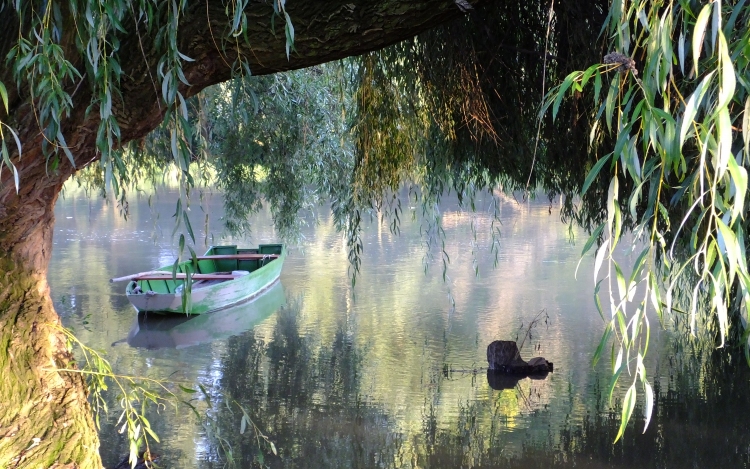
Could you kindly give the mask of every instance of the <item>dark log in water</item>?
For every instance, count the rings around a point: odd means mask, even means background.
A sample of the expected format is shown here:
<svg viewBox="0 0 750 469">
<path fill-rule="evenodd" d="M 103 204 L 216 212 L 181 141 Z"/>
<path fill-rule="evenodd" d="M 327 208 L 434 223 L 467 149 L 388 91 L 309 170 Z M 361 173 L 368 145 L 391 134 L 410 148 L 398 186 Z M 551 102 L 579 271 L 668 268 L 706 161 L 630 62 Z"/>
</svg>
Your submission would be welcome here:
<svg viewBox="0 0 750 469">
<path fill-rule="evenodd" d="M 526 375 L 542 373 L 548 373 L 553 371 L 553 364 L 542 357 L 537 357 L 533 358 L 527 362 L 522 359 L 517 345 L 515 341 L 507 341 L 495 340 L 487 347 L 487 357 L 489 370 L 499 373 Z"/>
</svg>

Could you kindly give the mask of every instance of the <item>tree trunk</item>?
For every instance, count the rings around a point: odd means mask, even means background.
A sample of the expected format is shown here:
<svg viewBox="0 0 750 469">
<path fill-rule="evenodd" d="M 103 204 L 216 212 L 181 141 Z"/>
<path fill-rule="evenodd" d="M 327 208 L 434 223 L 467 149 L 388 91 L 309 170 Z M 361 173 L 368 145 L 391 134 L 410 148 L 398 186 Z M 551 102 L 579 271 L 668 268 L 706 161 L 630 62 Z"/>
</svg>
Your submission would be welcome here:
<svg viewBox="0 0 750 469">
<path fill-rule="evenodd" d="M 91 100 L 90 77 L 63 84 L 73 100 L 73 111 L 62 121 L 62 132 L 74 157 L 75 167 L 63 156 L 53 172 L 42 152 L 43 138 L 26 82 L 14 87 L 13 66 L 0 67 L 0 80 L 9 89 L 9 113 L 0 105 L 0 121 L 18 131 L 24 154 L 11 157 L 20 175 L 20 188 L 17 195 L 11 171 L 0 170 L 0 381 L 0 468 L 101 468 L 97 433 L 90 414 L 85 383 L 80 374 L 58 371 L 73 365 L 51 301 L 45 275 L 51 254 L 55 201 L 66 178 L 99 158 L 94 141 L 99 123 L 97 109 L 87 110 Z M 178 42 L 180 51 L 195 60 L 182 64 L 189 86 L 182 85 L 182 93 L 188 97 L 211 85 L 231 78 L 230 66 L 239 53 L 248 60 L 252 72 L 259 75 L 309 66 L 381 48 L 462 14 L 453 0 L 382 1 L 366 0 L 288 2 L 287 10 L 295 27 L 295 43 L 290 58 L 286 54 L 282 19 L 276 18 L 276 34 L 271 30 L 272 3 L 253 1 L 247 6 L 249 43 L 221 45 L 228 23 L 225 1 L 193 2 L 181 20 Z M 120 99 L 112 105 L 121 129 L 121 144 L 144 136 L 161 123 L 165 109 L 161 100 L 160 83 L 154 83 L 161 54 L 142 28 L 137 36 L 132 18 L 125 25 L 129 33 L 118 34 L 121 46 L 118 56 L 123 72 Z M 18 38 L 18 21 L 7 4 L 0 32 L 0 57 L 5 57 Z M 73 29 L 62 32 L 60 45 L 68 59 L 82 72 L 86 70 L 75 45 L 76 35 Z M 5 142 L 11 147 L 15 146 L 11 138 Z"/>
<path fill-rule="evenodd" d="M 101 467 L 97 434 L 91 418 L 84 380 L 79 374 L 57 371 L 71 366 L 72 357 L 66 350 L 64 337 L 59 329 L 59 320 L 53 308 L 45 278 L 16 268 L 10 261 L 3 260 L 0 269 L 0 363 L 4 383 L 0 387 L 0 467 L 7 468 L 67 467 L 96 468 Z"/>
<path fill-rule="evenodd" d="M 89 408 L 85 383 L 81 375 L 58 370 L 73 367 L 71 354 L 67 350 L 65 338 L 60 329 L 59 319 L 54 310 L 46 280 L 46 270 L 51 250 L 54 219 L 53 208 L 60 184 L 47 187 L 40 185 L 16 200 L 12 218 L 4 218 L 0 238 L 0 372 L 2 382 L 0 389 L 0 468 L 33 468 L 60 467 L 101 468 L 101 462 L 98 451 L 98 439 Z"/>
</svg>

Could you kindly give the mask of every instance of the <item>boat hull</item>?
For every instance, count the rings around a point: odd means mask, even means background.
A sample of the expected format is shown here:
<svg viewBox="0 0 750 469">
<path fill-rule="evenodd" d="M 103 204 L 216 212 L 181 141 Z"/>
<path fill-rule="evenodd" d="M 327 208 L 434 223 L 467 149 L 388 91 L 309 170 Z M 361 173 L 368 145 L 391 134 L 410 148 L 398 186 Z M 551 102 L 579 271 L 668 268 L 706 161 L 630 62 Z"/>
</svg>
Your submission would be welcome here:
<svg viewBox="0 0 750 469">
<path fill-rule="evenodd" d="M 265 320 L 279 309 L 285 302 L 286 298 L 281 282 L 277 281 L 266 291 L 247 302 L 209 314 L 185 316 L 184 314 L 178 315 L 154 315 L 149 313 L 137 315 L 126 341 L 131 347 L 152 349 L 165 348 L 183 348 L 224 339 L 245 332 Z"/>
<path fill-rule="evenodd" d="M 255 269 L 230 280 L 218 281 L 197 281 L 192 284 L 189 308 L 183 306 L 182 280 L 174 280 L 170 275 L 165 275 L 163 280 L 153 280 L 149 283 L 137 279 L 130 282 L 126 290 L 126 295 L 133 306 L 140 312 L 150 312 L 166 314 L 202 314 L 230 307 L 251 300 L 266 291 L 278 281 L 286 254 L 286 249 L 281 245 L 260 245 L 261 250 L 268 246 L 279 246 L 278 253 L 273 254 L 273 259 Z M 225 246 L 210 247 L 205 256 L 211 257 L 222 250 Z M 172 272 L 172 266 L 165 266 L 154 273 Z M 222 263 L 226 266 L 227 260 L 211 261 L 212 265 Z M 203 263 L 204 269 L 207 262 L 202 259 L 199 264 Z M 242 265 L 239 260 L 236 265 Z M 189 263 L 182 263 L 188 267 Z M 157 290 L 156 285 L 161 286 Z"/>
</svg>

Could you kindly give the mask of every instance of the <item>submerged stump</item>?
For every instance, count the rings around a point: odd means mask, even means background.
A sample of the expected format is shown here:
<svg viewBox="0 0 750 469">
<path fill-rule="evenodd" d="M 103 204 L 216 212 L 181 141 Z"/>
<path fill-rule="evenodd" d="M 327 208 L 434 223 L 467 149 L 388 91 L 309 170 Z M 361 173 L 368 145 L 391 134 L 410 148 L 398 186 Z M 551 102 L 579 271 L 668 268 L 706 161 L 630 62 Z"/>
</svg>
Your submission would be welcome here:
<svg viewBox="0 0 750 469">
<path fill-rule="evenodd" d="M 488 345 L 487 352 L 487 358 L 490 372 L 520 375 L 545 374 L 553 371 L 553 364 L 542 357 L 537 357 L 533 358 L 527 362 L 522 359 L 517 345 L 515 341 L 505 341 L 497 340 Z"/>
</svg>

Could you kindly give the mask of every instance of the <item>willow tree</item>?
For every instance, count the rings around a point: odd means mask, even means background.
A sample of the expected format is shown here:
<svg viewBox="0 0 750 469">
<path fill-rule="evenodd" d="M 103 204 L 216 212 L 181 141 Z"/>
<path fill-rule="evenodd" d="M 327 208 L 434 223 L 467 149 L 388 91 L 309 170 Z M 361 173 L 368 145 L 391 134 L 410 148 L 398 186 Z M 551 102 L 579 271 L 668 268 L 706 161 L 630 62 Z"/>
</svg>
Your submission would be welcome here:
<svg viewBox="0 0 750 469">
<path fill-rule="evenodd" d="M 563 217 L 584 226 L 592 235 L 582 248 L 584 254 L 597 245 L 592 288 L 606 329 L 594 358 L 609 354 L 613 373 L 609 395 L 624 381 L 620 438 L 635 407 L 636 395 L 644 397 L 647 425 L 654 405 L 652 385 L 645 365 L 653 311 L 664 324 L 686 322 L 694 334 L 701 330 L 719 347 L 743 348 L 749 363 L 750 275 L 747 264 L 748 207 L 746 200 L 750 162 L 750 75 L 748 58 L 750 6 L 744 1 L 702 3 L 630 1 L 593 3 L 563 2 L 482 6 L 476 10 L 481 26 L 470 29 L 458 22 L 428 31 L 417 39 L 371 55 L 361 68 L 362 82 L 358 97 L 362 119 L 355 129 L 358 152 L 355 185 L 361 200 L 378 199 L 417 172 L 423 192 L 435 199 L 448 188 L 470 203 L 474 193 L 501 185 L 507 189 L 545 189 L 549 195 L 566 195 Z M 635 238 L 632 269 L 618 263 L 614 255 L 627 231 Z M 382 138 L 395 130 L 412 132 L 396 141 Z M 556 84 L 538 113 L 546 82 Z"/>
<path fill-rule="evenodd" d="M 0 72 L 0 128 L 2 160 L 0 167 L 0 340 L 0 467 L 100 467 L 97 436 L 90 413 L 84 380 L 74 373 L 58 371 L 69 367 L 72 361 L 52 305 L 45 277 L 52 248 L 54 219 L 53 207 L 64 182 L 76 172 L 98 161 L 102 165 L 107 185 L 116 189 L 131 169 L 117 150 L 166 121 L 173 160 L 181 170 L 183 188 L 189 188 L 192 180 L 188 172 L 190 131 L 185 100 L 205 87 L 242 74 L 260 75 L 308 66 L 386 46 L 462 14 L 471 4 L 441 0 L 414 2 L 298 2 L 287 6 L 283 0 L 268 2 L 170 2 L 114 0 L 33 3 L 22 0 L 1 2 L 0 54 L 6 61 Z"/>
<path fill-rule="evenodd" d="M 607 184 L 605 220 L 597 227 L 585 250 L 599 237 L 595 266 L 596 291 L 606 281 L 610 294 L 597 304 L 607 326 L 597 356 L 610 346 L 613 377 L 609 395 L 619 379 L 628 384 L 623 400 L 620 437 L 634 408 L 639 386 L 645 398 L 646 426 L 653 406 L 653 392 L 644 362 L 649 343 L 649 310 L 656 312 L 662 321 L 673 321 L 677 311 L 694 335 L 702 328 L 717 345 L 742 348 L 750 364 L 747 321 L 750 302 L 750 274 L 747 263 L 748 208 L 746 204 L 750 158 L 750 64 L 747 52 L 750 45 L 750 8 L 745 1 L 701 3 L 681 2 L 613 2 L 605 27 L 612 47 L 602 62 L 569 75 L 552 94 L 548 103 L 554 116 L 567 92 L 593 92 L 597 99 L 589 111 L 596 117 L 590 130 L 592 141 L 605 134 L 612 140 L 590 170 L 582 188 L 584 193 L 593 181 Z M 625 232 L 623 220 L 629 220 L 633 236 L 642 243 L 630 272 L 617 262 L 613 255 Z M 597 280 L 600 269 L 605 280 Z"/>
<path fill-rule="evenodd" d="M 549 198 L 564 195 L 563 219 L 592 227 L 602 217 L 601 202 L 595 195 L 606 194 L 606 186 L 594 185 L 582 208 L 573 204 L 585 178 L 586 169 L 596 163 L 596 153 L 585 151 L 590 141 L 588 128 L 593 118 L 586 108 L 594 104 L 593 94 L 576 96 L 575 104 L 562 109 L 556 122 L 549 118 L 539 125 L 538 110 L 548 87 L 571 71 L 600 60 L 605 49 L 599 35 L 609 7 L 609 1 L 583 2 L 567 0 L 555 2 L 485 3 L 472 10 L 466 18 L 431 29 L 414 38 L 357 58 L 353 89 L 352 142 L 355 160 L 346 197 L 333 207 L 347 233 L 353 272 L 359 268 L 360 222 L 368 208 L 381 209 L 395 232 L 402 215 L 398 195 L 404 186 L 409 186 L 410 205 L 419 198 L 426 225 L 426 242 L 431 248 L 440 234 L 440 215 L 437 203 L 445 192 L 454 192 L 465 209 L 472 209 L 475 196 L 483 191 L 520 190 L 527 194 L 542 190 Z M 500 223 L 496 218 L 492 228 L 496 235 Z"/>
</svg>

